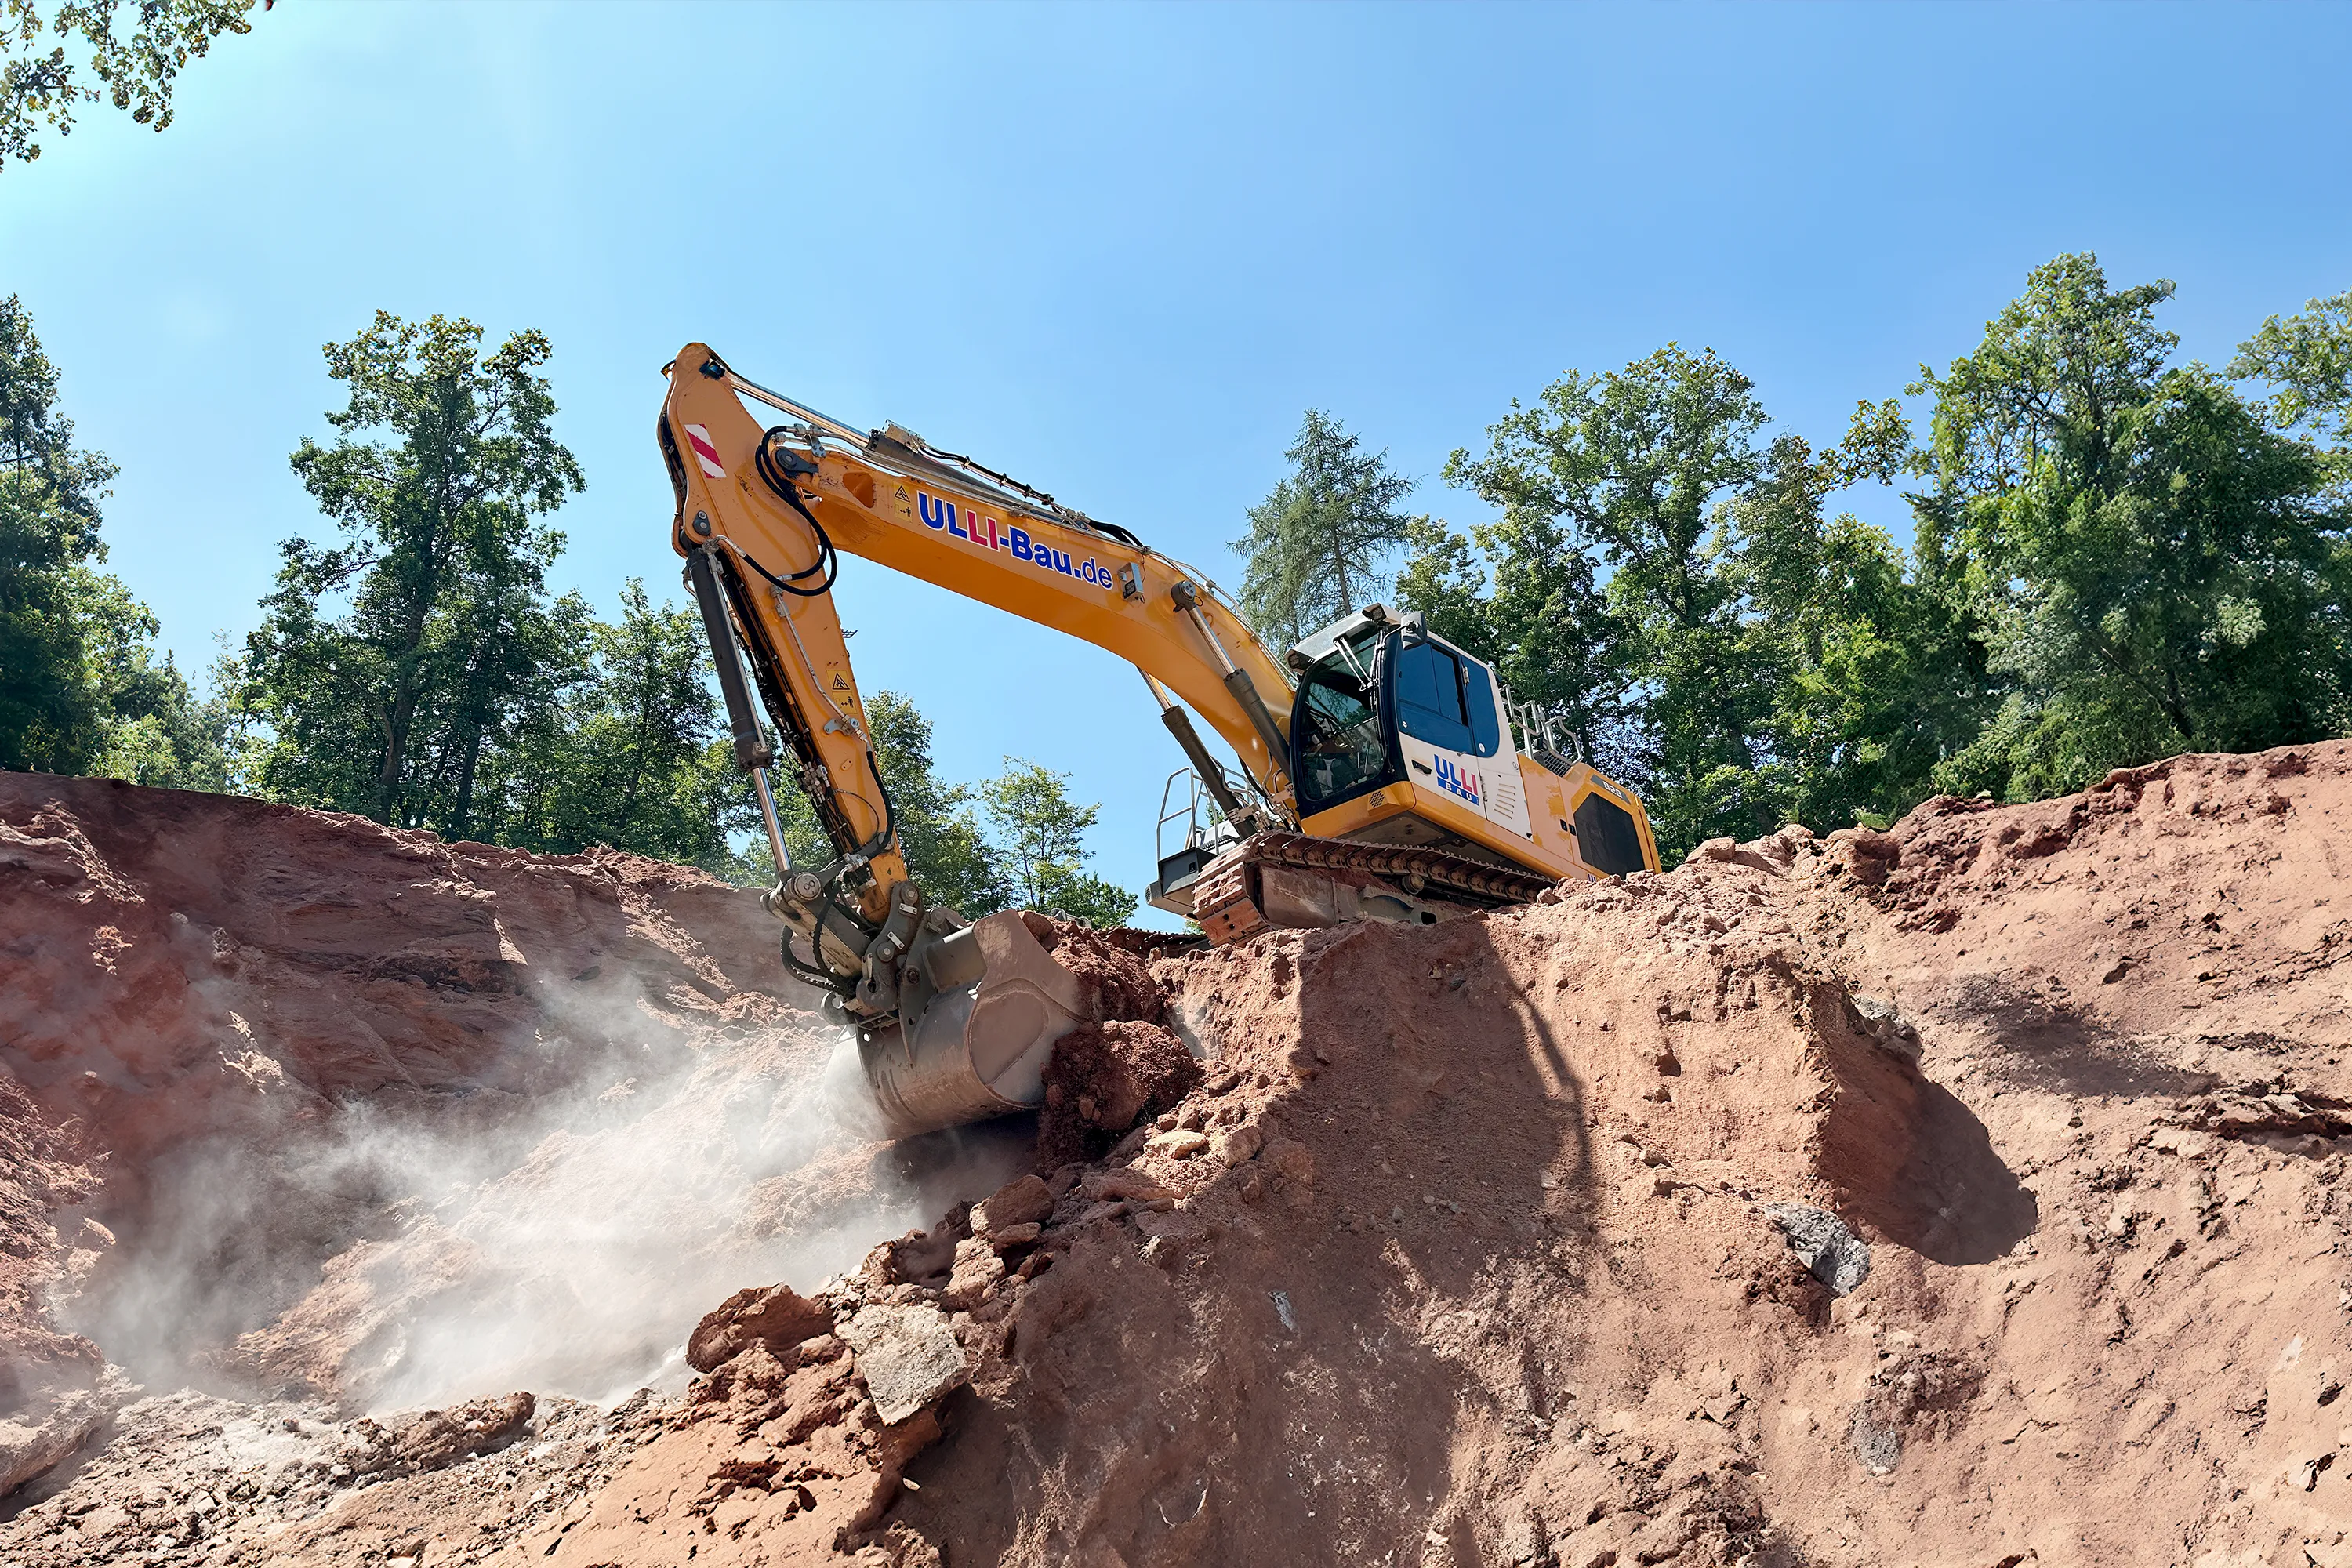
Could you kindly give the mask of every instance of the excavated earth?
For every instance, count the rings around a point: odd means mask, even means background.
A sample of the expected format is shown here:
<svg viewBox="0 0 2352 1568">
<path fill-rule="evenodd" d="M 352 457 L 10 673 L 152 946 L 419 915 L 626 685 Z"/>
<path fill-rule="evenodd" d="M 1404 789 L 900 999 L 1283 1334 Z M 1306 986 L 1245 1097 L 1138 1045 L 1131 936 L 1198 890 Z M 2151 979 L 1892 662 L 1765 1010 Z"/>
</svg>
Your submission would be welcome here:
<svg viewBox="0 0 2352 1568">
<path fill-rule="evenodd" d="M 1064 1042 L 1037 1119 L 887 1148 L 861 1124 L 844 1045 L 781 979 L 757 901 L 693 873 L 614 855 L 543 859 L 252 802 L 16 773 L 0 790 L 0 1564 L 173 1563 L 1566 1564 L 2352 1564 L 2352 1189 L 2351 742 L 2164 762 L 2038 805 L 1932 800 L 1893 828 L 1708 844 L 1685 865 L 1445 925 L 1278 932 L 1212 952 L 1037 921 L 1034 930 L 1095 984 L 1101 1020 Z"/>
</svg>

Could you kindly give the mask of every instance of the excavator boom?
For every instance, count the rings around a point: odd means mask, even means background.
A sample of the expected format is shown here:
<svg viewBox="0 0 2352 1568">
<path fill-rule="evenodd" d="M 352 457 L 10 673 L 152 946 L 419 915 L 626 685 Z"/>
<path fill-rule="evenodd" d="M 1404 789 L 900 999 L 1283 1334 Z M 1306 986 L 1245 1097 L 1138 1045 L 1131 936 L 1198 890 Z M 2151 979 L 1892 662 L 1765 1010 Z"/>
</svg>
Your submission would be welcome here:
<svg viewBox="0 0 2352 1568">
<path fill-rule="evenodd" d="M 894 1130 L 905 1134 L 1034 1104 L 1050 1047 L 1091 1005 L 1086 991 L 1009 911 L 968 925 L 957 911 L 929 906 L 908 876 L 831 587 L 843 552 L 872 561 L 1092 643 L 1134 664 L 1216 810 L 1217 830 L 1181 864 L 1164 858 L 1153 902 L 1196 914 L 1212 940 L 1234 940 L 1269 924 L 1318 924 L 1359 918 L 1435 920 L 1455 909 L 1518 900 L 1564 876 L 1595 876 L 1657 862 L 1639 802 L 1588 767 L 1538 749 L 1520 757 L 1487 667 L 1375 605 L 1276 658 L 1206 579 L 1118 529 L 894 426 L 862 432 L 743 378 L 698 342 L 674 359 L 657 436 L 677 499 L 673 534 L 711 641 L 740 767 L 752 777 L 780 876 L 767 904 L 785 923 L 783 962 L 832 996 L 857 1028 L 867 1076 Z M 793 866 L 776 816 L 770 774 L 782 768 L 813 804 L 834 852 L 824 866 Z M 1607 854 L 1579 853 L 1578 832 L 1605 815 L 1615 837 Z M 1238 777 L 1213 758 L 1190 717 L 1196 713 L 1243 764 Z"/>
</svg>

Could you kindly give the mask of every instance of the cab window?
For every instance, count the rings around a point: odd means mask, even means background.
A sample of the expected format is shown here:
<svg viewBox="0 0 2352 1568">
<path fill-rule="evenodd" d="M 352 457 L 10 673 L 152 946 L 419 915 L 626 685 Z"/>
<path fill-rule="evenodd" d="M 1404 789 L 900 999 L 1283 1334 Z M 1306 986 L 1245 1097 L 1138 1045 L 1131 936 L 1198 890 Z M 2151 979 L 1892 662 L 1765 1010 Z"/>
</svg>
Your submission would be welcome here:
<svg viewBox="0 0 2352 1568">
<path fill-rule="evenodd" d="M 1483 668 L 1457 658 L 1452 652 L 1433 643 L 1404 641 L 1394 653 L 1392 683 L 1398 726 L 1405 733 L 1442 749 L 1485 756 L 1495 755 L 1499 748 L 1499 724 L 1490 678 Z"/>
<path fill-rule="evenodd" d="M 1296 780 L 1309 805 L 1328 805 L 1350 797 L 1381 781 L 1387 771 L 1387 755 L 1376 713 L 1363 682 L 1337 655 L 1316 666 L 1302 681 L 1295 722 Z"/>
</svg>

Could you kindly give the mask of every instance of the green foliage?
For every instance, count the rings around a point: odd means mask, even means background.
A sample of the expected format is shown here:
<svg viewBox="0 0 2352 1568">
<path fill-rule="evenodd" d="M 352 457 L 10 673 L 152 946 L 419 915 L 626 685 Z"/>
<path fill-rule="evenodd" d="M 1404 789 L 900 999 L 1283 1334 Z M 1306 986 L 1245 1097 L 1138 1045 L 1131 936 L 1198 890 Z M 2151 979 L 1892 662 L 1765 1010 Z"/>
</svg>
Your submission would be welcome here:
<svg viewBox="0 0 2352 1568">
<path fill-rule="evenodd" d="M 326 448 L 306 438 L 290 458 L 297 475 L 352 542 L 336 550 L 289 540 L 264 625 L 247 638 L 243 703 L 272 733 L 257 783 L 271 795 L 301 804 L 359 812 L 396 826 L 427 826 L 457 839 L 485 830 L 478 808 L 485 754 L 525 741 L 582 667 L 586 611 L 576 599 L 551 602 L 544 568 L 562 550 L 562 536 L 532 521 L 583 487 L 578 466 L 549 426 L 555 406 L 547 381 L 534 374 L 552 352 L 541 333 L 520 332 L 487 357 L 473 322 L 437 316 L 414 324 L 381 311 L 366 331 L 324 350 L 331 375 L 350 387 L 347 407 L 328 416 L 338 438 Z"/>
<path fill-rule="evenodd" d="M 0 17 L 0 168 L 13 158 L 28 162 L 39 158 L 38 128 L 45 121 L 63 135 L 72 131 L 74 106 L 109 100 L 115 110 L 129 112 L 133 121 L 163 132 L 173 120 L 172 95 L 177 73 L 192 60 L 203 57 L 219 35 L 249 33 L 254 0 L 141 0 L 130 8 L 137 18 L 136 30 L 120 37 L 115 29 L 121 0 L 61 0 L 46 26 L 37 0 L 7 0 Z M 40 53 L 43 33 L 71 41 L 72 54 L 65 43 Z"/>
<path fill-rule="evenodd" d="M 1139 903 L 1134 895 L 1085 871 L 1084 836 L 1098 818 L 1099 805 L 1075 806 L 1067 797 L 1067 775 L 1009 757 L 1005 773 L 975 787 L 941 781 L 931 754 L 932 726 L 908 698 L 883 689 L 866 702 L 866 716 L 880 773 L 888 792 L 901 850 L 911 876 L 931 903 L 947 905 L 970 919 L 1015 906 L 1061 911 L 1099 925 L 1115 925 L 1132 916 Z M 803 792 L 778 778 L 778 809 L 796 866 L 822 866 L 835 857 Z M 772 880 L 772 859 L 761 841 L 745 854 L 745 867 L 752 880 Z M 746 815 L 740 826 L 762 838 L 755 816 Z"/>
<path fill-rule="evenodd" d="M 1398 594 L 1438 631 L 1493 660 L 1515 696 L 1541 707 L 1594 761 L 1643 790 L 1669 858 L 1714 833 L 1746 833 L 1790 816 L 1823 827 L 1894 817 L 1936 789 L 2023 797 L 2078 788 L 2108 769 L 2189 748 L 2250 750 L 2352 731 L 2352 293 L 2266 322 L 2234 360 L 2231 374 L 2268 384 L 2268 400 L 2252 399 L 2200 365 L 2171 363 L 2175 340 L 2154 321 L 2169 283 L 2112 291 L 2093 257 L 2069 255 L 2036 270 L 1974 352 L 1908 389 L 1929 401 L 1929 437 L 1916 449 L 1899 403 L 1861 404 L 1843 442 L 1825 452 L 1788 433 L 1760 445 L 1765 416 L 1746 379 L 1714 357 L 1669 347 L 1612 375 L 1569 374 L 1492 428 L 1483 458 L 1457 451 L 1445 472 L 1502 511 L 1465 537 L 1428 518 L 1411 521 Z M 1907 497 L 1917 527 L 1915 552 L 1829 502 L 1842 492 L 1909 474 L 1930 482 Z"/>
<path fill-rule="evenodd" d="M 1405 526 L 1405 563 L 1395 585 L 1400 605 L 1421 612 L 1433 631 L 1493 662 L 1512 700 L 1541 708 L 1557 733 L 1584 755 L 1622 765 L 1630 719 L 1630 626 L 1601 589 L 1594 559 L 1575 546 L 1566 528 L 1554 517 L 1508 512 L 1496 522 L 1475 525 L 1466 538 L 1433 517 L 1415 518 Z"/>
<path fill-rule="evenodd" d="M 1983 629 L 1988 668 L 2007 685 L 1999 719 L 1939 773 L 1941 783 L 2025 798 L 2080 788 L 2111 768 L 2190 749 L 2236 752 L 2340 733 L 2351 689 L 2345 517 L 2322 506 L 2329 472 L 2320 453 L 2280 430 L 2229 384 L 2200 365 L 2167 365 L 2175 340 L 2153 321 L 2169 282 L 2112 291 L 2094 257 L 2078 254 L 2039 268 L 1975 351 L 1913 389 L 1934 397 L 1932 438 L 1918 465 L 1932 487 L 1914 499 L 1923 541 Z M 2282 329 L 2245 358 L 2294 375 L 2310 343 Z M 2284 409 L 2291 423 L 2317 411 L 2300 400 Z"/>
<path fill-rule="evenodd" d="M 1261 637 L 1283 648 L 1373 600 L 1381 564 L 1392 556 L 1406 521 L 1395 509 L 1414 486 L 1412 480 L 1390 472 L 1384 453 L 1364 453 L 1359 437 L 1320 411 L 1308 410 L 1294 445 L 1285 453 L 1295 468 L 1249 515 L 1250 533 L 1233 546 L 1248 562 L 1239 607 Z"/>
<path fill-rule="evenodd" d="M 99 505 L 117 468 L 101 455 L 76 447 L 72 423 L 57 409 L 58 371 L 43 352 L 28 313 L 13 295 L 0 304 L 0 767 L 110 773 L 141 782 L 214 790 L 226 787 L 229 776 L 219 710 L 196 704 L 172 660 L 154 658 L 155 621 L 119 581 L 96 569 L 105 557 Z"/>
<path fill-rule="evenodd" d="M 553 699 L 500 727 L 484 749 L 475 802 L 477 830 L 494 841 L 541 851 L 569 853 L 601 845 L 730 875 L 742 867 L 730 843 L 729 829 L 747 815 L 746 786 L 733 770 L 730 749 L 719 745 L 716 704 L 704 682 L 705 643 L 697 612 L 651 603 L 640 580 L 625 584 L 618 625 L 590 621 L 572 599 L 559 600 L 553 609 L 562 650 L 535 679 L 554 689 Z"/>
<path fill-rule="evenodd" d="M 2329 298 L 2307 301 L 2305 311 L 2284 319 L 2273 315 L 2243 346 L 2228 369 L 2233 377 L 2268 382 L 2274 392 L 2263 410 L 2277 428 L 2307 436 L 2330 476 L 2330 501 L 2338 517 L 2352 508 L 2352 289 Z"/>
<path fill-rule="evenodd" d="M 1513 580 L 1548 591 L 1515 595 L 1526 607 L 1473 651 L 1519 668 L 1511 684 L 1530 686 L 1549 707 L 1562 703 L 1537 672 L 1549 667 L 1560 689 L 1587 693 L 1564 717 L 1597 762 L 1643 789 L 1661 845 L 1684 848 L 1713 835 L 1760 830 L 1780 808 L 1766 731 L 1774 685 L 1770 658 L 1744 621 L 1726 509 L 1765 479 L 1769 460 L 1756 441 L 1766 417 L 1748 379 L 1708 351 L 1694 355 L 1672 344 L 1622 370 L 1592 376 L 1571 371 L 1490 428 L 1486 456 L 1456 450 L 1444 473 L 1504 511 L 1503 523 L 1487 531 L 1498 593 Z M 1530 621 L 1527 611 L 1551 601 L 1582 623 Z M 1530 630 L 1549 637 L 1552 649 L 1532 643 Z"/>
<path fill-rule="evenodd" d="M 881 774 L 887 786 L 900 847 L 911 874 L 930 903 L 950 905 L 969 919 L 1011 906 L 1016 899 L 1005 866 L 988 841 L 975 809 L 980 793 L 969 785 L 945 784 L 938 777 L 931 753 L 931 723 L 903 696 L 884 689 L 866 705 L 866 715 Z"/>
<path fill-rule="evenodd" d="M 95 518 L 76 515 L 37 474 L 22 468 L 0 468 L 0 767 L 58 772 L 75 772 L 92 750 L 100 719 L 100 708 L 87 670 L 85 641 L 77 617 L 76 578 L 83 561 L 96 553 Z"/>
<path fill-rule="evenodd" d="M 1086 871 L 1084 836 L 1098 818 L 1099 805 L 1076 806 L 1067 796 L 1068 775 L 1024 760 L 1007 757 L 1005 772 L 978 786 L 978 795 L 988 819 L 1015 902 L 1025 907 L 1068 915 L 1099 927 L 1116 926 L 1131 918 L 1139 903 L 1135 895 Z"/>
<path fill-rule="evenodd" d="M 43 352 L 28 312 L 13 295 L 0 304 L 0 766 L 73 772 L 94 747 L 102 711 L 86 668 L 86 646 L 78 619 L 74 574 L 101 555 L 99 502 L 116 470 L 101 455 L 80 451 L 74 446 L 72 423 L 57 411 L 58 372 Z"/>
<path fill-rule="evenodd" d="M 79 771 L 148 785 L 218 792 L 233 789 L 238 774 L 233 754 L 237 722 L 225 703 L 216 699 L 198 701 L 168 653 L 158 662 L 152 644 L 160 629 L 151 611 L 111 575 L 80 567 L 71 574 L 72 595 L 84 645 L 85 670 L 101 718 L 91 753 Z"/>
</svg>

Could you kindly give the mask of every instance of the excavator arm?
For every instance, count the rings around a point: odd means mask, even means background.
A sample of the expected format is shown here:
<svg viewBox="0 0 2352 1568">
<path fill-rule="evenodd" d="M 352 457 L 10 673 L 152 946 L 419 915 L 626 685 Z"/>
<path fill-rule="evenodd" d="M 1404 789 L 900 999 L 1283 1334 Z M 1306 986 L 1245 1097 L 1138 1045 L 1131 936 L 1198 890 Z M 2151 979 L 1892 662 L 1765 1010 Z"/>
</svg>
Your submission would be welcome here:
<svg viewBox="0 0 2352 1568">
<path fill-rule="evenodd" d="M 862 432 L 747 380 L 698 342 L 675 359 L 657 436 L 677 492 L 674 531 L 716 658 L 739 765 L 752 778 L 780 876 L 767 906 L 785 922 L 784 963 L 829 994 L 856 1028 L 866 1078 L 893 1131 L 903 1135 L 1034 1105 L 1053 1043 L 1087 1018 L 1092 998 L 1013 910 L 972 921 L 929 904 L 908 875 L 832 591 L 840 555 L 852 553 L 1096 645 L 1135 664 L 1224 823 L 1162 862 L 1153 902 L 1191 913 L 1212 942 L 1234 942 L 1270 926 L 1318 926 L 1368 918 L 1421 923 L 1538 897 L 1560 879 L 1657 868 L 1656 847 L 1639 798 L 1560 748 L 1540 710 L 1513 706 L 1489 664 L 1377 604 L 1345 616 L 1275 658 L 1205 579 L 1128 533 L 895 426 Z M 793 866 L 776 816 L 769 773 L 781 767 L 814 805 L 833 852 L 823 866 Z M 1188 707 L 1241 758 L 1238 779 L 1207 751 Z M 952 647 L 945 657 L 985 660 L 985 648 Z M 902 625 L 884 633 L 938 644 Z"/>
<path fill-rule="evenodd" d="M 858 1029 L 868 1076 L 896 1131 L 944 1126 L 1032 1103 L 1045 1052 L 1085 1005 L 1077 986 L 1012 913 L 968 926 L 951 910 L 929 908 L 908 875 L 832 589 L 840 553 L 865 558 L 1097 645 L 1135 664 L 1161 707 L 1163 718 L 1226 816 L 1247 832 L 1296 823 L 1287 731 L 1291 681 L 1231 605 L 1197 574 L 1134 538 L 897 427 L 860 432 L 744 379 L 699 342 L 673 361 L 658 437 L 678 500 L 673 533 L 709 634 L 740 769 L 751 775 L 780 875 L 768 906 L 785 921 L 784 962 L 834 995 Z M 835 854 L 824 867 L 793 867 L 776 816 L 769 773 L 781 767 L 813 802 Z M 1241 788 L 1209 754 L 1177 699 L 1199 714 L 1236 752 L 1250 775 Z M 746 398 L 776 411 L 772 425 L 752 417 Z M 755 692 L 776 733 L 760 724 Z"/>
</svg>

